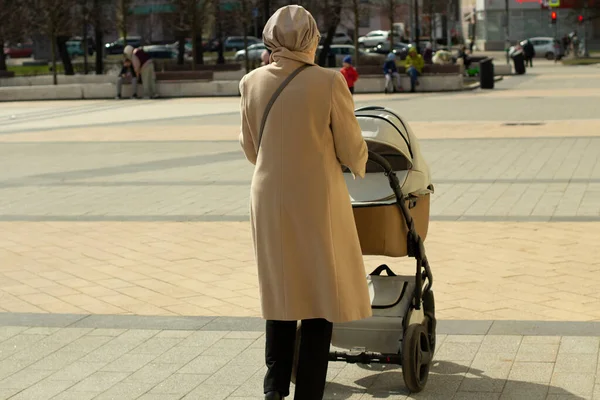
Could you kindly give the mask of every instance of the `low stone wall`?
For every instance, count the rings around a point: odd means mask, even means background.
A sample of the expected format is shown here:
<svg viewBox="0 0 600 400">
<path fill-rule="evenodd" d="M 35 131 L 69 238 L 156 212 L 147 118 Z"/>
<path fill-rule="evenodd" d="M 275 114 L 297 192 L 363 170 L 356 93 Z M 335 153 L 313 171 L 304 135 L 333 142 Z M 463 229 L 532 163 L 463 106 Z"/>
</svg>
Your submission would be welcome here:
<svg viewBox="0 0 600 400">
<path fill-rule="evenodd" d="M 53 85 L 13 86 L 0 87 L 0 101 L 62 100 L 85 99 L 110 99 L 116 97 L 116 86 L 114 81 L 110 83 L 103 82 L 97 83 Z M 157 81 L 158 94 L 162 97 L 202 97 L 239 96 L 239 81 L 234 80 L 222 81 L 207 81 L 201 80 L 195 81 L 184 80 L 180 81 Z M 126 98 L 132 96 L 132 85 L 124 84 L 122 90 L 122 96 Z M 143 97 L 143 86 L 138 84 L 138 96 Z"/>
<path fill-rule="evenodd" d="M 418 92 L 432 92 L 459 91 L 464 89 L 463 80 L 462 75 L 427 75 L 419 77 L 419 81 L 420 85 L 416 88 Z M 355 86 L 355 93 L 383 93 L 385 88 L 385 79 L 383 75 L 364 75 L 360 77 Z M 410 78 L 407 76 L 401 76 L 401 86 L 404 91 L 410 91 Z"/>
</svg>

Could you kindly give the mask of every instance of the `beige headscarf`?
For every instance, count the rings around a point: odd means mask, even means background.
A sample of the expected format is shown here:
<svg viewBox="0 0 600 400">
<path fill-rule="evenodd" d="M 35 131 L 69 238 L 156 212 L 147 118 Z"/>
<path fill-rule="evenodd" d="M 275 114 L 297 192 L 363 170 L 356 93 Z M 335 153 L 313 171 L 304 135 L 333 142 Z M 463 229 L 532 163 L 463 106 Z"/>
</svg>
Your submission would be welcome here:
<svg viewBox="0 0 600 400">
<path fill-rule="evenodd" d="M 318 43 L 320 35 L 317 25 L 313 17 L 307 10 L 300 6 L 296 5 L 291 5 L 280 8 L 276 11 L 267 22 L 263 31 L 263 39 L 265 46 L 272 51 L 271 56 L 272 62 L 276 62 L 280 58 L 290 59 L 310 64 L 314 64 L 314 51 Z"/>
</svg>

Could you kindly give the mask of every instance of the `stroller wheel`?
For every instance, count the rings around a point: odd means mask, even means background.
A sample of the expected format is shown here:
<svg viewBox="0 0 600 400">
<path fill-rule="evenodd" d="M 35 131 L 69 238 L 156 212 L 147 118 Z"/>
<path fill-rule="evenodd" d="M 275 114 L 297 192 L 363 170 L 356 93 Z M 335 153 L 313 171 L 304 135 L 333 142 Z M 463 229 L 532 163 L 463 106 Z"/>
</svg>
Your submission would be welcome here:
<svg viewBox="0 0 600 400">
<path fill-rule="evenodd" d="M 435 352 L 436 342 L 436 324 L 437 322 L 435 316 L 435 305 L 434 294 L 431 289 L 423 294 L 423 308 L 425 316 L 425 321 L 429 338 L 431 351 L 433 353 Z"/>
<path fill-rule="evenodd" d="M 405 332 L 403 341 L 402 358 L 402 366 L 404 381 L 407 387 L 411 392 L 416 393 L 421 392 L 424 388 L 428 379 L 429 371 L 433 356 L 431 349 L 426 327 L 421 324 L 411 324 Z"/>
</svg>

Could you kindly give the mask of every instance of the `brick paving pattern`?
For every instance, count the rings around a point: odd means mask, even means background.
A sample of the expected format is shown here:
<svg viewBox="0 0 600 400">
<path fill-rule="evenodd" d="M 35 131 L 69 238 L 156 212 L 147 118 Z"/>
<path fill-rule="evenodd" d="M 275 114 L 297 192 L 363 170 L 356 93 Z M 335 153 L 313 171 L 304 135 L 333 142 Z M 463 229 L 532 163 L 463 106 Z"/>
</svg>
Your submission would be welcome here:
<svg viewBox="0 0 600 400">
<path fill-rule="evenodd" d="M 91 319 L 86 327 L 57 327 L 43 315 L 123 315 L 168 318 L 199 316 L 257 317 L 261 315 L 248 221 L 248 191 L 253 168 L 244 160 L 237 143 L 239 98 L 118 101 L 3 103 L 0 109 L 0 157 L 7 167 L 0 172 L 0 399 L 261 399 L 263 334 L 241 327 L 216 330 L 101 328 L 100 320 Z M 591 66 L 574 69 L 540 63 L 525 76 L 508 78 L 497 84 L 497 90 L 441 94 L 355 96 L 357 105 L 376 104 L 390 106 L 405 116 L 417 134 L 433 173 L 436 192 L 432 199 L 432 221 L 426 245 L 434 272 L 438 318 L 466 327 L 462 334 L 441 335 L 429 384 L 423 394 L 411 395 L 404 389 L 400 369 L 332 364 L 328 382 L 327 399 L 600 399 L 598 355 L 600 330 L 589 324 L 584 337 L 550 331 L 546 334 L 473 332 L 467 321 L 553 321 L 557 324 L 596 323 L 600 320 L 600 127 L 597 106 L 600 95 L 600 69 Z M 386 260 L 394 269 L 412 271 L 410 260 Z M 366 259 L 367 271 L 384 260 L 370 256 Z M 2 315 L 21 319 L 21 324 L 2 323 Z"/>
</svg>

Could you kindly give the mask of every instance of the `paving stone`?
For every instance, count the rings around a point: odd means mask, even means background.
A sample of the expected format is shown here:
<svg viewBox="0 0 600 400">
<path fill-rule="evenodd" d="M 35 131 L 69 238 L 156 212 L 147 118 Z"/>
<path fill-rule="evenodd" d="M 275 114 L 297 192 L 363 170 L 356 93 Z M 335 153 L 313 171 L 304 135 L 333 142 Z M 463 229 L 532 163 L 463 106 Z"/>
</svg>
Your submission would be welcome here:
<svg viewBox="0 0 600 400">
<path fill-rule="evenodd" d="M 75 362 L 57 371 L 51 375 L 46 379 L 50 380 L 73 381 L 77 382 L 82 380 L 92 374 L 98 371 L 104 367 L 105 363 Z"/>
<path fill-rule="evenodd" d="M 595 373 L 597 366 L 597 361 L 598 357 L 596 354 L 566 353 L 559 353 L 555 365 L 554 370 L 555 372 L 570 373 Z"/>
<path fill-rule="evenodd" d="M 246 365 L 234 365 L 228 364 L 213 374 L 206 380 L 206 384 L 213 385 L 223 385 L 227 384 L 239 386 L 245 382 L 260 369 L 263 367 L 255 365 L 244 366 Z"/>
<path fill-rule="evenodd" d="M 17 372 L 0 381 L 0 388 L 7 389 L 25 389 L 44 379 L 52 373 L 52 371 L 46 370 L 39 370 L 33 369 L 28 367 Z"/>
<path fill-rule="evenodd" d="M 11 397 L 11 400 L 31 400 L 29 399 L 44 400 L 49 399 L 62 392 L 66 389 L 74 385 L 75 382 L 69 381 L 53 381 L 43 380 L 31 386 Z"/>
<path fill-rule="evenodd" d="M 463 392 L 457 392 L 452 398 L 452 400 L 498 400 L 502 394 L 499 393 L 491 393 L 487 392 L 483 393 Z"/>
<path fill-rule="evenodd" d="M 545 400 L 548 394 L 548 386 L 533 383 L 525 382 L 508 381 L 505 386 L 499 400 L 520 400 L 524 399 L 531 400 Z"/>
<path fill-rule="evenodd" d="M 184 397 L 182 398 L 185 400 L 223 400 L 228 398 L 228 397 L 235 389 L 234 387 L 227 385 L 213 385 L 202 383 L 195 389 Z"/>
<path fill-rule="evenodd" d="M 20 391 L 22 389 L 10 388 L 0 388 L 0 399 L 3 400 L 9 399 L 12 396 Z"/>
<path fill-rule="evenodd" d="M 104 400 L 125 400 L 136 399 L 145 393 L 148 392 L 153 385 L 152 383 L 138 381 L 134 382 L 126 382 L 123 381 L 116 383 L 107 390 L 103 392 L 93 399 Z"/>
<path fill-rule="evenodd" d="M 209 378 L 209 375 L 175 373 L 154 387 L 151 391 L 151 393 L 162 394 L 187 394 Z"/>
<path fill-rule="evenodd" d="M 95 329 L 87 334 L 87 336 L 105 336 L 116 337 L 122 334 L 128 330 L 124 329 L 115 329 L 97 328 L 99 329 Z"/>
<path fill-rule="evenodd" d="M 144 366 L 128 377 L 126 381 L 140 381 L 148 383 L 152 383 L 157 384 L 168 378 L 171 375 L 181 368 L 182 364 L 163 364 L 151 363 Z"/>
<path fill-rule="evenodd" d="M 195 332 L 179 344 L 180 346 L 191 347 L 199 347 L 208 348 L 225 336 L 229 332 L 221 331 L 198 331 L 200 332 Z"/>
<path fill-rule="evenodd" d="M 457 361 L 472 361 L 479 348 L 480 344 L 478 343 L 453 343 L 446 341 L 436 352 L 436 360 Z"/>
<path fill-rule="evenodd" d="M 152 354 L 135 354 L 130 353 L 123 355 L 108 364 L 102 367 L 102 371 L 121 372 L 134 372 L 140 369 L 145 365 L 151 362 L 156 359 L 156 355 Z"/>
<path fill-rule="evenodd" d="M 33 369 L 44 370 L 51 370 L 55 371 L 60 369 L 80 359 L 87 354 L 83 352 L 77 352 L 65 350 L 61 349 L 53 353 L 33 364 L 29 367 Z"/>
<path fill-rule="evenodd" d="M 78 383 L 71 388 L 72 391 L 91 392 L 102 392 L 107 390 L 127 377 L 130 373 L 122 372 L 114 372 L 98 371 Z"/>
<path fill-rule="evenodd" d="M 517 353 L 522 341 L 522 337 L 518 336 L 504 336 L 486 335 L 482 342 L 479 350 L 480 352 L 503 353 Z"/>
<path fill-rule="evenodd" d="M 145 393 L 147 394 L 145 394 L 138 398 L 138 400 L 177 400 L 181 399 L 181 395 L 165 394 Z"/>
<path fill-rule="evenodd" d="M 516 361 L 546 362 L 554 362 L 556 359 L 558 351 L 558 344 L 531 344 L 521 348 L 519 350 L 516 357 Z"/>
<path fill-rule="evenodd" d="M 150 354 L 159 355 L 165 352 L 178 344 L 182 342 L 182 338 L 161 338 L 153 337 L 132 350 L 131 349 L 131 353 L 136 354 Z"/>
<path fill-rule="evenodd" d="M 549 362 L 547 363 L 525 362 L 515 362 L 512 366 L 509 376 L 509 380 L 545 384 L 551 383 L 550 382 L 554 368 L 554 364 Z"/>
<path fill-rule="evenodd" d="M 523 336 L 522 343 L 523 345 L 536 344 L 559 344 L 561 341 L 561 336 Z"/>
<path fill-rule="evenodd" d="M 589 354 L 598 355 L 600 346 L 600 337 L 577 337 L 563 336 L 560 343 L 559 353 L 576 354 Z"/>
<path fill-rule="evenodd" d="M 60 330 L 60 328 L 52 327 L 34 327 L 24 330 L 21 334 L 45 335 L 49 335 L 54 333 Z"/>
<path fill-rule="evenodd" d="M 556 370 L 553 374 L 549 391 L 549 394 L 574 395 L 590 398 L 593 392 L 595 378 L 595 374 L 583 373 L 572 373 L 556 372 Z"/>
<path fill-rule="evenodd" d="M 227 362 L 227 360 L 225 360 L 221 357 L 215 356 L 207 356 L 201 355 L 196 358 L 187 364 L 177 372 L 181 373 L 204 374 L 212 375 L 223 367 Z"/>
<path fill-rule="evenodd" d="M 51 398 L 53 400 L 90 400 L 96 397 L 99 394 L 96 392 L 72 392 L 72 391 L 67 390 Z"/>
</svg>

